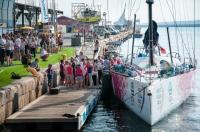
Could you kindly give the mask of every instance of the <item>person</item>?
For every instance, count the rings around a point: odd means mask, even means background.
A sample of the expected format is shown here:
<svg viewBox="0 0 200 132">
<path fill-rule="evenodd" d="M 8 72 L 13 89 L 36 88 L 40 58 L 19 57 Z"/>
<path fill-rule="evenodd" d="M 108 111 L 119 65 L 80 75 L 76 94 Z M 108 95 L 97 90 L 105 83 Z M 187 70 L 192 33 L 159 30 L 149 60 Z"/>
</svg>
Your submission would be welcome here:
<svg viewBox="0 0 200 132">
<path fill-rule="evenodd" d="M 20 60 L 21 58 L 20 50 L 21 44 L 21 40 L 20 35 L 17 35 L 17 39 L 16 37 L 14 47 L 15 53 L 17 60 Z"/>
<path fill-rule="evenodd" d="M 21 44 L 20 47 L 20 52 L 21 58 L 25 53 L 25 44 L 26 46 L 25 38 L 22 38 Z"/>
<path fill-rule="evenodd" d="M 107 55 L 106 57 L 105 55 L 103 65 L 103 71 L 106 72 L 110 71 L 110 62 Z"/>
<path fill-rule="evenodd" d="M 92 78 L 94 86 L 96 86 L 98 82 L 97 83 L 98 77 L 98 61 L 96 60 L 94 60 L 93 65 Z"/>
<path fill-rule="evenodd" d="M 5 53 L 6 43 L 5 34 L 3 34 L 2 37 L 0 35 L 0 59 L 1 65 L 4 65 Z"/>
<path fill-rule="evenodd" d="M 48 68 L 46 71 L 48 80 L 48 89 L 50 92 L 50 90 L 53 86 L 53 75 L 52 64 L 50 64 L 49 63 Z"/>
<path fill-rule="evenodd" d="M 25 65 L 26 70 L 31 73 L 33 77 L 37 77 L 38 81 L 40 79 L 40 75 L 36 70 L 36 69 L 31 67 L 29 62 L 28 65 Z"/>
<path fill-rule="evenodd" d="M 73 80 L 73 69 L 71 63 L 70 63 L 67 61 L 65 61 L 64 72 L 65 72 L 66 82 L 66 87 L 68 87 L 72 86 L 73 82 L 72 84 Z"/>
<path fill-rule="evenodd" d="M 101 81 L 102 77 L 103 65 L 103 61 L 99 55 L 98 58 L 97 66 L 98 74 L 98 83 L 101 84 L 102 82 Z"/>
<path fill-rule="evenodd" d="M 36 47 L 37 43 L 35 38 L 33 37 L 32 36 L 31 47 L 31 53 L 34 57 L 35 59 L 36 55 Z"/>
<path fill-rule="evenodd" d="M 76 67 L 76 78 L 78 86 L 78 87 L 83 88 L 83 72 L 79 63 Z"/>
<path fill-rule="evenodd" d="M 46 61 L 49 55 L 47 51 L 46 52 L 45 48 L 42 48 L 41 53 L 41 59 L 44 61 Z"/>
<path fill-rule="evenodd" d="M 86 67 L 87 71 L 86 76 L 87 84 L 88 86 L 92 86 L 92 75 L 93 67 L 90 63 L 89 58 L 87 61 Z"/>
<path fill-rule="evenodd" d="M 64 61 L 62 59 L 60 62 L 60 84 L 63 85 L 64 85 L 65 81 L 64 67 Z"/>
<path fill-rule="evenodd" d="M 154 20 L 153 23 L 153 45 L 154 47 L 158 46 L 158 43 L 159 35 L 157 31 L 157 24 Z M 150 53 L 149 52 L 149 28 L 148 28 L 145 33 L 145 35 L 143 41 L 144 46 L 146 54 Z"/>
<path fill-rule="evenodd" d="M 85 59 L 85 57 L 82 51 L 79 53 L 79 60 L 82 61 L 80 60 Z"/>
<path fill-rule="evenodd" d="M 85 76 L 86 78 L 87 69 L 86 68 L 86 64 L 84 59 L 82 59 L 80 63 L 82 71 L 83 71 L 83 87 L 85 87 L 86 81 Z"/>
<path fill-rule="evenodd" d="M 29 40 L 30 42 L 29 38 L 24 37 L 25 50 L 25 54 L 28 54 L 29 52 L 30 47 L 29 46 Z"/>
<path fill-rule="evenodd" d="M 40 71 L 40 68 L 38 63 L 39 61 L 38 57 L 37 59 L 36 57 L 35 61 L 32 62 L 30 66 L 31 66 L 31 67 L 36 69 L 36 71 Z"/>
<path fill-rule="evenodd" d="M 63 42 L 63 37 L 61 33 L 60 34 L 58 38 L 58 42 L 60 50 L 62 50 Z"/>
<path fill-rule="evenodd" d="M 7 35 L 6 42 L 6 48 L 7 62 L 7 66 L 8 66 L 12 65 L 13 55 L 14 48 L 14 44 L 13 40 L 9 37 Z"/>
<path fill-rule="evenodd" d="M 93 59 L 95 59 L 95 55 L 96 55 L 99 49 L 99 41 L 97 39 L 95 42 L 94 48 L 94 52 Z"/>
<path fill-rule="evenodd" d="M 76 79 L 75 76 L 76 78 L 75 73 L 75 67 L 76 65 L 73 57 L 71 57 L 71 63 L 73 70 L 73 77 L 74 77 L 73 81 L 74 79 L 73 83 L 75 84 L 76 83 Z"/>
</svg>

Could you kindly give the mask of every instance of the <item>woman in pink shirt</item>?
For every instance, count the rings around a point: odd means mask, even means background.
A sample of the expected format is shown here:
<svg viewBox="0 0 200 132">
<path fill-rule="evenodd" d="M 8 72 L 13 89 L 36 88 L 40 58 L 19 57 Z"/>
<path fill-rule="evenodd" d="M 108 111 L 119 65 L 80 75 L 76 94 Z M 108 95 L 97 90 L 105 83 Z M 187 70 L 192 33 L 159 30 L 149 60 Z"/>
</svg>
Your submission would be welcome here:
<svg viewBox="0 0 200 132">
<path fill-rule="evenodd" d="M 65 76 L 66 82 L 65 80 L 66 84 L 66 87 L 69 87 L 73 85 L 73 69 L 71 63 L 70 63 L 67 61 L 65 61 L 64 72 L 65 72 Z"/>
<path fill-rule="evenodd" d="M 78 87 L 83 88 L 83 72 L 81 68 L 80 64 L 76 66 L 75 75 L 76 73 L 76 78 L 78 86 Z"/>
</svg>

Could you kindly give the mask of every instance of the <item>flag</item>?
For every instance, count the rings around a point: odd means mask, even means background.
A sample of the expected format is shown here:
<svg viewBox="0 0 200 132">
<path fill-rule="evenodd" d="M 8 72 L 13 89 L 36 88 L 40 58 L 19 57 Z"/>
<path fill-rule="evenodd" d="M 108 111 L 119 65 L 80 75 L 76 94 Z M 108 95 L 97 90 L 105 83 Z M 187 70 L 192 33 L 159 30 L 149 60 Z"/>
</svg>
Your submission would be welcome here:
<svg viewBox="0 0 200 132">
<path fill-rule="evenodd" d="M 42 23 L 47 23 L 48 21 L 48 12 L 47 3 L 48 5 L 47 0 L 40 0 L 41 16 L 42 16 Z"/>
<path fill-rule="evenodd" d="M 166 49 L 160 46 L 160 51 L 162 54 L 166 54 Z"/>
</svg>

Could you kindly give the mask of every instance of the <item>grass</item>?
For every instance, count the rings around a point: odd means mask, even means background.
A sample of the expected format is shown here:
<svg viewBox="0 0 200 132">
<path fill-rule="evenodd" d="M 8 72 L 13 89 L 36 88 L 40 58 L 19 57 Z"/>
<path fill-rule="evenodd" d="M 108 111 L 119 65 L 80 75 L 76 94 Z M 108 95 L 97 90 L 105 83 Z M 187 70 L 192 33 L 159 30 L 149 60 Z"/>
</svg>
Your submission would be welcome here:
<svg viewBox="0 0 200 132">
<path fill-rule="evenodd" d="M 20 61 L 14 61 L 14 66 L 6 67 L 0 67 L 0 88 L 4 87 L 4 86 L 8 85 L 14 81 L 15 80 L 11 79 L 11 75 L 9 75 L 13 72 L 14 72 L 20 75 L 21 76 L 25 76 L 30 75 L 30 72 L 29 74 L 21 63 Z M 53 54 L 49 56 L 47 61 L 44 61 L 40 60 L 39 62 L 40 68 L 47 68 L 48 64 L 54 64 L 58 63 L 61 58 L 61 55 L 64 54 L 65 54 L 67 58 L 74 56 L 75 50 L 74 48 L 64 48 L 63 50 L 55 54 Z M 39 58 L 39 55 L 36 56 Z"/>
</svg>

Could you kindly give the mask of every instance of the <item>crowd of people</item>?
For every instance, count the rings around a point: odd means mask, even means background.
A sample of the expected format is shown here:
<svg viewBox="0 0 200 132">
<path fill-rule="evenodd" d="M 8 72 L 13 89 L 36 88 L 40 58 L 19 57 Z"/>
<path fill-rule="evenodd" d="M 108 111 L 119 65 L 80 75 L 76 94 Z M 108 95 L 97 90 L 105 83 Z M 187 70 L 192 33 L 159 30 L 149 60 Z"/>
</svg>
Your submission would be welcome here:
<svg viewBox="0 0 200 132">
<path fill-rule="evenodd" d="M 46 60 L 48 56 L 48 52 L 52 53 L 54 48 L 58 45 L 61 50 L 62 48 L 63 42 L 62 35 L 59 35 L 58 37 L 53 34 L 49 34 L 45 35 L 44 34 L 40 36 L 38 34 L 34 33 L 25 34 L 21 33 L 16 34 L 10 33 L 5 33 L 7 34 L 2 34 L 2 36 L 0 36 L 0 64 L 4 66 L 9 66 L 13 65 L 13 59 L 20 60 L 22 60 L 24 55 L 25 56 L 36 57 L 36 53 L 38 49 L 40 49 L 41 55 L 40 57 L 44 60 Z M 5 65 L 5 59 L 7 63 Z"/>
<path fill-rule="evenodd" d="M 52 52 L 51 50 L 58 45 L 62 48 L 63 42 L 61 36 L 57 38 L 53 35 L 44 35 L 40 37 L 36 34 L 17 34 L 7 33 L 0 36 L 0 59 L 1 65 L 5 66 L 5 57 L 7 60 L 7 67 L 13 64 L 12 62 L 14 55 L 16 60 L 23 60 L 23 56 L 28 56 L 30 61 L 25 61 L 24 64 L 27 64 L 26 70 L 30 72 L 35 76 L 38 77 L 37 73 L 40 69 L 39 64 L 38 65 L 39 60 L 36 56 L 36 52 L 39 47 L 41 53 L 40 57 L 45 61 L 48 56 L 48 52 Z M 95 57 L 99 50 L 99 43 L 97 39 L 94 44 L 94 52 L 93 59 L 90 59 L 81 52 L 80 54 L 67 60 L 63 57 L 60 62 L 60 84 L 69 87 L 76 87 L 83 88 L 95 85 L 102 84 L 102 76 L 103 70 L 109 70 L 111 65 L 119 63 L 116 59 L 110 59 L 110 61 L 108 57 L 100 57 L 102 56 Z M 52 68 L 52 64 L 49 64 L 48 68 L 46 71 L 48 79 L 48 84 L 51 89 L 52 85 L 54 71 Z M 31 63 L 32 58 L 36 59 Z"/>
<path fill-rule="evenodd" d="M 65 86 L 68 88 L 84 88 L 93 86 L 100 85 L 102 84 L 102 80 L 103 72 L 109 72 L 112 65 L 116 65 L 122 63 L 120 57 L 117 56 L 117 55 L 113 57 L 105 56 L 104 57 L 98 56 L 98 58 L 93 60 L 94 59 L 91 60 L 81 52 L 80 53 L 80 54 L 67 60 L 63 59 L 60 62 L 60 73 L 59 71 L 60 77 L 60 85 Z M 47 70 L 46 71 L 48 79 L 49 88 L 52 88 L 53 74 L 54 74 L 51 63 L 49 66 Z"/>
<path fill-rule="evenodd" d="M 79 88 L 83 88 L 87 86 L 91 86 L 100 84 L 102 83 L 101 79 L 102 79 L 103 66 L 104 60 L 103 61 L 102 57 L 98 56 L 98 59 L 94 60 L 90 60 L 87 56 L 84 56 L 83 52 L 79 52 L 81 53 L 73 58 L 72 56 L 69 60 L 61 60 L 60 63 L 60 83 L 61 85 L 65 85 L 67 87 L 72 87 L 76 84 L 77 84 Z"/>
</svg>

